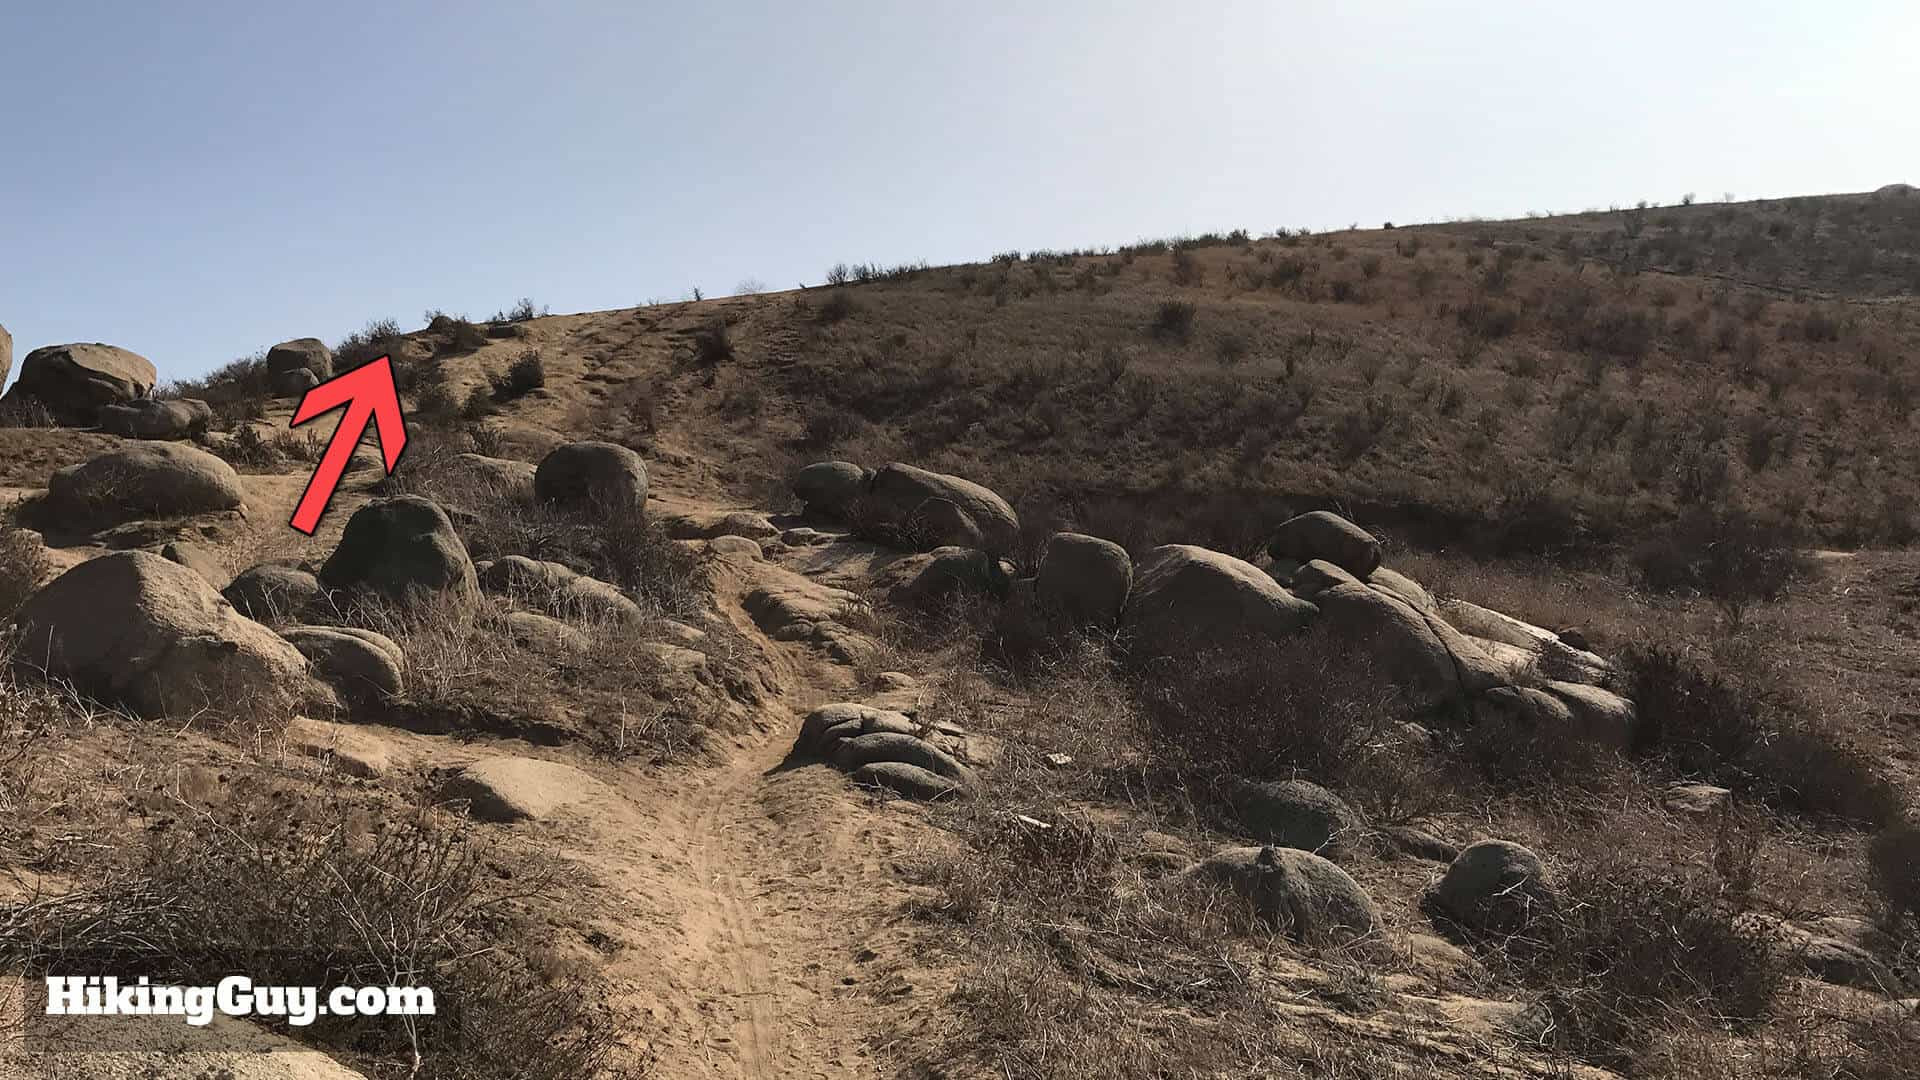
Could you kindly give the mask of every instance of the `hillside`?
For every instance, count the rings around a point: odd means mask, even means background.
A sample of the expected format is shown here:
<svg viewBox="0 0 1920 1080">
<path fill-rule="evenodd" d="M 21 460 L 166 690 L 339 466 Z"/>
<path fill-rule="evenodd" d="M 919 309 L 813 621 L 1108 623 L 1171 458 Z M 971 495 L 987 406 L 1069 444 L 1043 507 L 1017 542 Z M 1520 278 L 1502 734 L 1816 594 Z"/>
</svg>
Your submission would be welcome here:
<svg viewBox="0 0 1920 1080">
<path fill-rule="evenodd" d="M 85 963 L 187 981 L 235 967 L 293 983 L 421 979 L 453 1003 L 433 1024 L 245 1025 L 257 1042 L 111 1043 L 74 1058 L 39 1028 L 0 1052 L 0 1075 L 139 1075 L 825 1077 L 1610 1076 L 1892 1080 L 1912 1058 L 1920 977 L 1920 554 L 1920 436 L 1915 431 L 1920 194 L 1892 192 L 1251 238 L 1237 234 L 937 268 L 837 267 L 824 287 L 599 312 L 375 324 L 332 347 L 296 340 L 160 394 L 209 406 L 156 439 L 64 426 L 22 399 L 0 429 L 0 598 L 12 661 L 0 694 L 0 963 L 27 977 Z M 389 479 L 365 449 L 314 538 L 285 527 L 323 440 L 287 426 L 302 384 L 389 354 L 408 405 L 411 445 Z"/>
</svg>

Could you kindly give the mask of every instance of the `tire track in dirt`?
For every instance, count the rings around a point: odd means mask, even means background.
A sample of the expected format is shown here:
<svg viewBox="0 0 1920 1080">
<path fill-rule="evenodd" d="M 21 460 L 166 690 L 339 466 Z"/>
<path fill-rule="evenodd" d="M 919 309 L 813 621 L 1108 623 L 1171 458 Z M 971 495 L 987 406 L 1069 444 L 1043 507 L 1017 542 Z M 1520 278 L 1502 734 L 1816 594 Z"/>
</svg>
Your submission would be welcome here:
<svg viewBox="0 0 1920 1080">
<path fill-rule="evenodd" d="M 738 1075 L 746 1079 L 783 1075 L 771 1066 L 779 1038 L 779 1020 L 768 956 L 769 944 L 751 907 L 755 891 L 742 875 L 740 867 L 748 862 L 751 853 L 739 849 L 746 838 L 745 824 L 738 815 L 741 804 L 751 804 L 757 773 L 747 755 L 727 764 L 724 775 L 699 790 L 691 841 L 693 866 L 699 881 L 709 892 L 719 923 L 717 969 L 726 973 L 723 992 L 734 1015 L 734 1042 Z"/>
</svg>

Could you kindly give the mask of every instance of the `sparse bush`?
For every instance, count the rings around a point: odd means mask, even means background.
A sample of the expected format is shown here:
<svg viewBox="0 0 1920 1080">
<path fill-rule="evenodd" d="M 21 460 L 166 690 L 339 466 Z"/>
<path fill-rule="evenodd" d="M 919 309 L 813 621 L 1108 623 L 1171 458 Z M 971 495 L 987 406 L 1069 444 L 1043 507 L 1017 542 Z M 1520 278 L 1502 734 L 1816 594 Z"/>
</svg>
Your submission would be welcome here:
<svg viewBox="0 0 1920 1080">
<path fill-rule="evenodd" d="M 0 402 L 0 428 L 50 428 L 58 426 L 57 417 L 37 398 L 14 396 Z"/>
<path fill-rule="evenodd" d="M 1777 599 L 1793 582 L 1806 576 L 1812 567 L 1799 547 L 1797 534 L 1791 527 L 1737 510 L 1695 512 L 1643 544 L 1635 553 L 1635 563 L 1648 586 L 1659 591 L 1692 593 L 1710 598 L 1737 621 L 1752 604 Z"/>
<path fill-rule="evenodd" d="M 1155 337 L 1184 344 L 1190 339 L 1196 315 L 1196 306 L 1191 302 L 1168 299 L 1161 301 L 1156 308 L 1151 330 Z"/>
<path fill-rule="evenodd" d="M 504 374 L 490 378 L 493 401 L 504 402 L 515 400 L 545 386 L 546 376 L 543 358 L 537 349 L 528 349 L 512 363 Z"/>
<path fill-rule="evenodd" d="M 333 348 L 335 374 L 356 370 L 384 356 L 390 356 L 405 339 L 395 319 L 388 318 L 370 321 L 364 328 L 349 335 Z M 264 359 L 261 368 L 264 374 Z"/>
<path fill-rule="evenodd" d="M 1520 316 L 1517 308 L 1484 299 L 1475 299 L 1461 306 L 1456 312 L 1456 320 L 1471 335 L 1482 340 L 1495 340 L 1512 334 L 1518 327 Z"/>
<path fill-rule="evenodd" d="M 13 616 L 38 587 L 51 568 L 51 562 L 42 540 L 24 530 L 8 525 L 0 525 L 0 628 L 10 624 Z"/>
<path fill-rule="evenodd" d="M 696 363 L 701 367 L 712 368 L 735 359 L 735 349 L 725 320 L 715 319 L 706 324 L 693 335 L 693 343 Z"/>
<path fill-rule="evenodd" d="M 499 411 L 496 402 L 495 391 L 490 387 L 478 385 L 471 387 L 460 410 L 461 418 L 468 421 L 477 421 L 494 415 Z"/>
<path fill-rule="evenodd" d="M 1722 642 L 1711 652 L 1692 651 L 1669 645 L 1635 647 L 1625 657 L 1628 696 L 1636 703 L 1635 755 L 1660 761 L 1675 775 L 1707 778 L 1786 811 L 1876 826 L 1898 820 L 1904 803 L 1897 789 L 1873 767 L 1869 757 L 1817 725 L 1798 693 L 1761 646 L 1738 638 Z"/>
<path fill-rule="evenodd" d="M 525 862 L 509 874 L 496 869 L 506 856 L 440 810 L 392 810 L 376 828 L 361 828 L 365 814 L 336 795 L 275 792 L 242 776 L 213 810 L 181 804 L 192 826 L 147 830 L 90 875 L 93 883 L 54 897 L 33 896 L 0 904 L 0 960 L 16 971 L 104 970 L 149 976 L 157 984 L 211 985 L 232 972 L 245 971 L 261 985 L 430 986 L 437 1015 L 382 1023 L 324 1017 L 298 1032 L 302 1041 L 423 1077 L 455 1077 L 490 1071 L 504 1053 L 538 1065 L 527 1077 L 589 1076 L 608 1063 L 613 1025 L 590 985 L 551 990 L 496 953 L 514 902 L 567 886 L 557 863 Z"/>
<path fill-rule="evenodd" d="M 1903 823 L 1896 823 L 1875 836 L 1869 844 L 1867 857 L 1871 880 L 1885 921 L 1892 927 L 1899 928 L 1910 920 L 1920 920 L 1920 827 Z"/>
<path fill-rule="evenodd" d="M 818 322 L 825 325 L 832 325 L 846 320 L 856 312 L 857 306 L 851 295 L 843 289 L 834 289 L 822 304 L 816 317 Z"/>
<path fill-rule="evenodd" d="M 497 323 L 523 323 L 549 314 L 548 308 L 541 306 L 537 307 L 530 298 L 523 298 L 505 312 L 496 312 L 491 321 Z"/>
</svg>

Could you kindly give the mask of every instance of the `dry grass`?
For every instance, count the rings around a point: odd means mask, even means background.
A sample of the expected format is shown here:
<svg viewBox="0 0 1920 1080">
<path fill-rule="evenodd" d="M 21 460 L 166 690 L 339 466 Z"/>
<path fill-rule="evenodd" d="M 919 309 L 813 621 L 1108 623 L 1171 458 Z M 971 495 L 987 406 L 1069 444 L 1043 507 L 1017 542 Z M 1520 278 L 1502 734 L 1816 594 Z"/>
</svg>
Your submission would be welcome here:
<svg viewBox="0 0 1920 1080">
<path fill-rule="evenodd" d="M 780 328 L 800 339 L 799 361 L 768 374 L 801 415 L 838 414 L 843 426 L 814 445 L 859 460 L 909 459 L 981 480 L 1012 499 L 1089 517 L 1102 502 L 1121 499 L 1151 518 L 1148 539 L 1202 541 L 1188 513 L 1198 499 L 1231 497 L 1259 526 L 1309 505 L 1342 504 L 1431 544 L 1475 544 L 1490 552 L 1550 553 L 1572 547 L 1635 544 L 1645 530 L 1700 504 L 1787 521 L 1823 543 L 1902 541 L 1915 533 L 1917 454 L 1910 381 L 1892 360 L 1914 347 L 1910 304 L 1853 302 L 1892 281 L 1882 271 L 1851 278 L 1820 262 L 1837 248 L 1870 250 L 1879 267 L 1914 264 L 1910 210 L 1839 199 L 1677 210 L 1671 227 L 1648 222 L 1630 239 L 1618 214 L 1238 242 L 1217 238 L 943 268 L 857 286 L 859 315 L 822 323 L 811 310 Z M 1769 254 L 1723 250 L 1727 269 L 1679 254 L 1760 227 Z M 1781 291 L 1774 277 L 1832 292 L 1831 298 Z M 1738 277 L 1747 261 L 1767 276 Z"/>
<path fill-rule="evenodd" d="M 560 864 L 515 855 L 487 844 L 459 820 L 433 810 L 373 804 L 346 792 L 299 791 L 255 775 L 219 806 L 178 800 L 168 816 L 173 827 L 145 830 L 137 843 L 113 846 L 88 865 L 87 886 L 56 892 L 31 891 L 0 905 L 0 962 L 23 971 L 113 971 L 128 980 L 141 973 L 162 984 L 210 984 L 237 970 L 266 985 L 415 985 L 433 987 L 439 1015 L 377 1022 L 323 1018 L 295 1034 L 379 1074 L 449 1077 L 499 1074 L 500 1061 L 513 1061 L 516 1077 L 587 1076 L 605 1061 L 615 1033 L 588 987 L 551 988 L 495 950 L 511 937 L 521 902 L 575 884 Z"/>
</svg>

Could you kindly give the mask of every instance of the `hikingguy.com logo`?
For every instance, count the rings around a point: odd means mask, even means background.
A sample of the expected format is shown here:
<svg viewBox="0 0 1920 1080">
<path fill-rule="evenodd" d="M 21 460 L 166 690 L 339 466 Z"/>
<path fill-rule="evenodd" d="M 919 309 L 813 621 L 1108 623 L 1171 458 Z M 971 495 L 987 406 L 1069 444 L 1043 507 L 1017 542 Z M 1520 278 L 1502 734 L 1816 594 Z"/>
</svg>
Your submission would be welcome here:
<svg viewBox="0 0 1920 1080">
<path fill-rule="evenodd" d="M 212 986 L 154 985 L 144 976 L 123 983 L 118 977 L 117 976 L 49 976 L 45 978 L 45 1016 L 177 1016 L 196 1028 L 208 1025 L 217 1017 L 278 1019 L 294 1027 L 305 1027 L 326 1016 L 359 1017 L 427 1016 L 435 1015 L 434 993 L 429 987 L 338 986 L 324 989 L 312 986 L 257 986 L 247 976 L 228 976 Z"/>
</svg>

